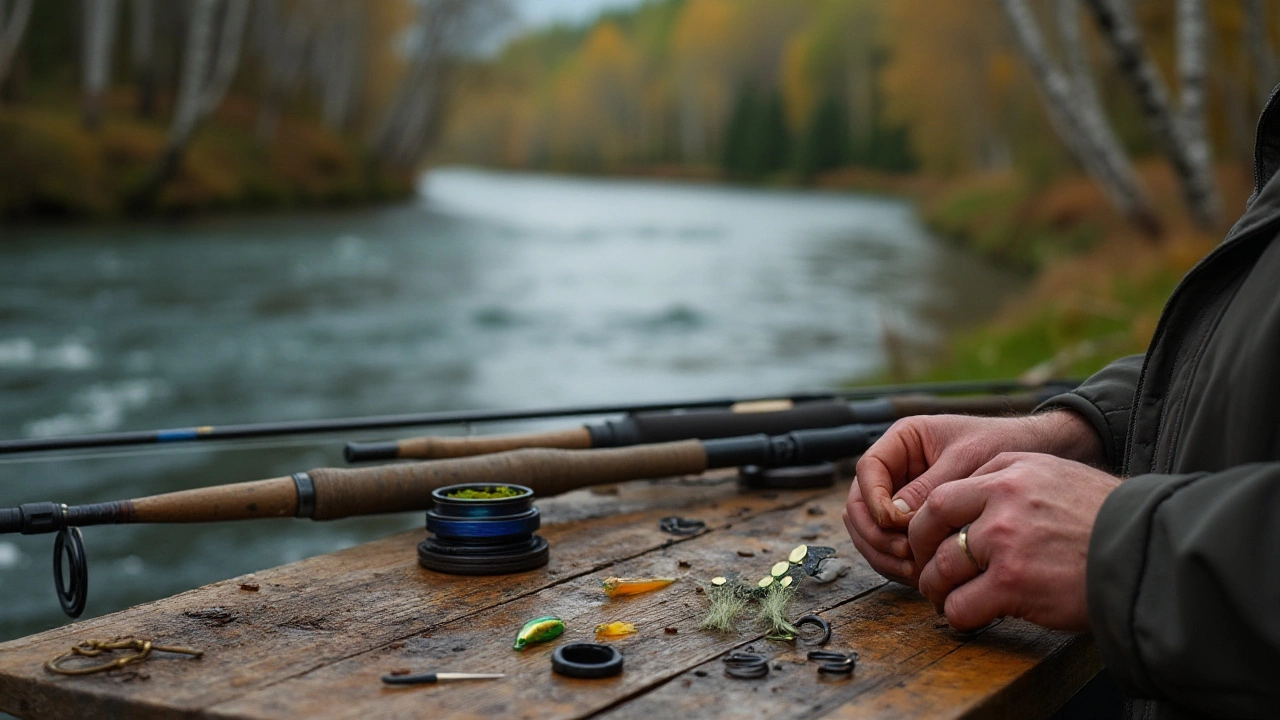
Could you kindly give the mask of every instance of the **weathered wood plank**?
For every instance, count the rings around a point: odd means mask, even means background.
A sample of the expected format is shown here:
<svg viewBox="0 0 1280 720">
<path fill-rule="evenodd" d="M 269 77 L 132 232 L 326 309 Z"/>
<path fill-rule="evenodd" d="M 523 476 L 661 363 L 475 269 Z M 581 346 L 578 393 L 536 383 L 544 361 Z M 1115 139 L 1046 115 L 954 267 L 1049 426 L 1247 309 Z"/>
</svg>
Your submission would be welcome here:
<svg viewBox="0 0 1280 720">
<path fill-rule="evenodd" d="M 1091 637 L 1049 631 L 1021 621 L 1007 620 L 983 631 L 978 637 L 921 670 L 883 687 L 876 693 L 849 703 L 828 717 L 838 720 L 885 720 L 908 717 L 1020 720 L 1051 715 L 1102 669 Z"/>
<path fill-rule="evenodd" d="M 429 710 L 433 718 L 474 717 L 543 718 L 579 717 L 604 710 L 654 688 L 686 670 L 745 642 L 758 640 L 761 632 L 753 626 L 728 634 L 701 632 L 696 629 L 706 607 L 696 580 L 736 570 L 753 577 L 766 575 L 770 566 L 801 542 L 835 545 L 856 561 L 854 572 L 830 585 L 803 583 L 794 608 L 831 608 L 885 584 L 854 552 L 839 518 L 846 491 L 839 489 L 820 498 L 823 515 L 812 515 L 807 506 L 756 515 L 731 527 L 672 547 L 654 550 L 592 573 L 436 627 L 426 633 L 398 641 L 211 708 L 211 715 L 242 718 L 323 716 L 341 718 L 417 718 Z M 592 681 L 565 679 L 550 672 L 550 656 L 556 644 L 593 639 L 596 624 L 620 620 L 635 623 L 641 633 L 615 643 L 624 652 L 626 669 L 620 677 Z M 502 672 L 509 676 L 501 681 L 433 687 L 389 688 L 379 683 L 380 676 L 399 668 L 421 671 Z M 686 574 L 690 577 L 658 592 L 611 600 L 599 589 L 603 577 Z M 569 629 L 558 642 L 517 652 L 510 648 L 515 632 L 526 619 L 550 614 L 562 618 Z M 739 551 L 754 553 L 754 557 L 741 557 Z M 715 696 L 701 699 L 714 704 Z"/>
<path fill-rule="evenodd" d="M 818 675 L 816 663 L 805 661 L 809 647 L 778 643 L 755 643 L 755 647 L 775 656 L 768 678 L 745 681 L 726 677 L 719 659 L 695 667 L 651 693 L 636 698 L 602 715 L 610 720 L 682 716 L 744 718 L 775 717 L 802 718 L 1031 718 L 1048 716 L 1098 671 L 1088 639 L 1045 630 L 1019 621 L 1004 621 L 976 635 L 952 631 L 927 601 L 905 586 L 887 585 L 873 593 L 822 613 L 834 629 L 828 649 L 855 650 L 861 655 L 856 673 L 850 678 Z"/>
<path fill-rule="evenodd" d="M 612 521 L 584 520 L 546 526 L 542 532 L 552 544 L 552 563 L 542 570 L 511 576 L 472 578 L 435 574 L 417 567 L 415 548 L 423 533 L 411 532 L 254 574 L 259 592 L 242 591 L 240 577 L 109 615 L 0 645 L 0 709 L 25 717 L 85 717 L 86 710 L 104 717 L 184 717 L 267 686 L 467 616 L 672 543 L 674 538 L 657 530 L 657 520 L 670 510 L 648 510 L 617 516 Z M 42 663 L 85 638 L 127 636 L 203 648 L 207 654 L 202 660 L 157 659 L 135 668 L 86 677 L 56 677 L 43 670 Z M 732 483 L 688 488 L 669 480 L 663 484 L 637 483 L 646 492 L 665 495 L 685 494 L 700 502 L 686 513 L 706 521 L 711 529 L 724 528 L 764 512 L 795 506 L 823 493 L 819 491 L 740 494 Z M 608 496 L 596 503 L 596 512 L 608 511 Z"/>
</svg>

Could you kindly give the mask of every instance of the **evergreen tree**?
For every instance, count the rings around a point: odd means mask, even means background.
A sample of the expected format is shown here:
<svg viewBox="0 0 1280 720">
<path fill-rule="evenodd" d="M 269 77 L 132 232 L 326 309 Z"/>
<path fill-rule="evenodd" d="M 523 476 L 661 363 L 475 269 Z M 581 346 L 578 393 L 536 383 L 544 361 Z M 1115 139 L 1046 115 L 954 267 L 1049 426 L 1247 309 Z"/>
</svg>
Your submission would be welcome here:
<svg viewBox="0 0 1280 720">
<path fill-rule="evenodd" d="M 797 149 L 795 167 L 799 176 L 807 180 L 821 173 L 843 166 L 852 160 L 848 128 L 849 122 L 844 106 L 834 96 L 827 96 L 814 113 Z"/>
<path fill-rule="evenodd" d="M 756 104 L 754 89 L 747 86 L 739 90 L 724 136 L 721 155 L 721 167 L 727 176 L 736 179 L 745 179 L 751 175 L 749 146 L 751 142 L 752 124 Z"/>
</svg>

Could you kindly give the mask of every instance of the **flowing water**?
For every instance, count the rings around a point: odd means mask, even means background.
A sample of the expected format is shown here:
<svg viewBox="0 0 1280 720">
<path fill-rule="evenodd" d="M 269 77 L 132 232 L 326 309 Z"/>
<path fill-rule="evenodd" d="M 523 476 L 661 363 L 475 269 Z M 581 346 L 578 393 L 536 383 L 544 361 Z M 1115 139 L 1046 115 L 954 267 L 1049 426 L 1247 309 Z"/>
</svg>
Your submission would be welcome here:
<svg viewBox="0 0 1280 720">
<path fill-rule="evenodd" d="M 472 408 L 509 408 L 777 393 L 825 387 L 882 367 L 884 323 L 926 345 L 948 328 L 986 316 L 1018 282 L 931 238 L 905 202 L 877 197 L 619 180 L 587 180 L 450 169 L 425 175 L 415 201 L 376 209 L 99 227 L 0 228 L 0 438 Z M 90 568 L 89 617 L 215 581 L 334 550 L 420 524 L 420 514 L 319 523 L 287 520 L 193 526 L 122 526 L 85 529 Z M 274 443 L 249 442 L 30 457 L 0 456 L 0 507 L 45 500 L 80 504 L 274 476 L 339 462 L 343 436 Z M 65 623 L 52 589 L 50 536 L 2 536 L 0 540 L 0 641 Z"/>
</svg>

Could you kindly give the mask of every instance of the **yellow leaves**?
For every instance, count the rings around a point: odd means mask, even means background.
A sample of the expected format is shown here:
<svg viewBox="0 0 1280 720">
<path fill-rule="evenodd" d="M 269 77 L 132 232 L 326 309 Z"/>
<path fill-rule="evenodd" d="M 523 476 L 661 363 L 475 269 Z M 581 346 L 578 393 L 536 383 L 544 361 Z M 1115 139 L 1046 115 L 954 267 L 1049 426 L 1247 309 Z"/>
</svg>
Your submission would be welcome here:
<svg viewBox="0 0 1280 720">
<path fill-rule="evenodd" d="M 808 67 L 808 62 L 811 43 L 809 35 L 798 35 L 789 39 L 783 53 L 781 75 L 781 89 L 784 102 L 788 125 L 793 132 L 797 132 L 806 126 L 818 101 L 818 90 Z"/>
</svg>

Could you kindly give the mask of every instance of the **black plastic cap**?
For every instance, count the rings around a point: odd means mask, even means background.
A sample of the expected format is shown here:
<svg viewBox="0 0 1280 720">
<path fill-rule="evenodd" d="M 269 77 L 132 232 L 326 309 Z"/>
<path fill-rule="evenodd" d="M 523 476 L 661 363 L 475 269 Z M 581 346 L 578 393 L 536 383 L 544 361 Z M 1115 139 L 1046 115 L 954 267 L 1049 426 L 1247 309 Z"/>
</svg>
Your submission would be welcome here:
<svg viewBox="0 0 1280 720">
<path fill-rule="evenodd" d="M 351 442 L 346 445 L 344 451 L 344 459 L 349 463 L 367 462 L 374 461 L 393 460 L 399 457 L 398 441 L 387 441 L 385 442 L 371 442 L 367 443 Z"/>
</svg>

